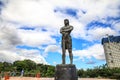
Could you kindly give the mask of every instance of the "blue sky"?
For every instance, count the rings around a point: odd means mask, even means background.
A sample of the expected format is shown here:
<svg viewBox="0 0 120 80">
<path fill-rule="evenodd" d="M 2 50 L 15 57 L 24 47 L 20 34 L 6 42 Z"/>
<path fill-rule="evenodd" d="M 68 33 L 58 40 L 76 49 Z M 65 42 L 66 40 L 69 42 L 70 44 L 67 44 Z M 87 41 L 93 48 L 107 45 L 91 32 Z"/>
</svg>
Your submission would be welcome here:
<svg viewBox="0 0 120 80">
<path fill-rule="evenodd" d="M 106 63 L 105 58 L 103 46 L 101 44 L 101 39 L 107 35 L 105 34 L 113 35 L 115 36 L 120 35 L 120 1 L 118 0 L 111 1 L 107 0 L 53 0 L 0 0 L 0 61 L 2 62 L 6 61 L 9 62 L 13 62 L 17 60 L 31 59 L 37 63 L 49 64 L 52 65 L 61 64 L 62 59 L 61 56 L 61 39 L 60 28 L 65 25 L 64 24 L 64 20 L 65 18 L 69 19 L 70 23 L 74 28 L 71 34 L 72 38 L 73 52 L 74 57 L 73 62 L 76 66 L 78 69 L 83 68 L 83 69 L 92 68 L 102 65 Z M 69 54 L 67 51 L 66 56 L 66 63 L 68 64 L 70 63 L 69 58 Z"/>
</svg>

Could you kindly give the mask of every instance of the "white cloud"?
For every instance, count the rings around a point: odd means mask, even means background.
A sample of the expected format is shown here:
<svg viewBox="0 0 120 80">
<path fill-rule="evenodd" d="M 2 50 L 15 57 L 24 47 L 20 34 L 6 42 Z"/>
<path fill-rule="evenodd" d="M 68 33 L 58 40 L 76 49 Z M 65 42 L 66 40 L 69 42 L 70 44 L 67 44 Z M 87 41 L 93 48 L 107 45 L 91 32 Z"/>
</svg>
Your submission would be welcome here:
<svg viewBox="0 0 120 80">
<path fill-rule="evenodd" d="M 44 57 L 41 56 L 39 52 L 40 51 L 34 50 L 28 50 L 22 49 L 24 50 L 15 50 L 17 51 L 13 50 L 15 51 L 5 50 L 0 50 L 0 62 L 2 62 L 6 61 L 11 63 L 17 60 L 21 60 L 28 59 L 35 61 L 37 63 L 39 63 L 48 64 L 44 58 Z"/>
<path fill-rule="evenodd" d="M 48 53 L 51 52 L 56 52 L 61 53 L 60 46 L 58 45 L 49 45 L 44 49 L 44 53 L 43 56 L 46 57 L 47 57 Z"/>
<path fill-rule="evenodd" d="M 72 21 L 71 21 L 70 25 L 71 24 L 74 28 L 72 32 L 72 36 L 75 38 L 78 38 L 85 37 L 86 31 L 85 25 L 84 25 L 80 22 L 76 20 Z"/>
<path fill-rule="evenodd" d="M 55 52 L 59 50 L 61 48 L 59 46 L 53 45 L 48 45 L 45 50 L 45 52 Z"/>
<path fill-rule="evenodd" d="M 24 50 L 20 50 L 18 53 L 19 55 L 23 57 L 23 59 L 29 59 L 35 61 L 37 63 L 39 63 L 48 64 L 45 59 L 41 54 L 40 56 L 40 52 L 37 50 L 28 50 L 22 49 Z"/>
<path fill-rule="evenodd" d="M 73 55 L 75 56 L 79 56 L 79 59 L 88 58 L 89 59 L 93 57 L 99 60 L 105 60 L 104 52 L 103 47 L 103 46 L 99 44 L 94 44 L 96 45 L 90 46 L 87 48 L 83 50 L 77 50 L 73 51 Z"/>
<path fill-rule="evenodd" d="M 58 23 L 57 21 L 61 22 L 60 21 L 59 19 L 61 18 L 57 18 L 56 14 L 55 16 L 53 9 L 54 11 L 54 9 L 53 5 L 48 2 L 50 1 L 38 0 L 39 1 L 33 0 L 16 0 L 18 1 L 14 0 L 9 0 L 9 2 L 6 6 L 2 11 L 2 17 L 5 19 L 12 21 L 18 22 L 23 24 L 36 25 L 47 25 L 51 26 L 54 25 L 58 26 L 60 24 L 56 24 Z"/>
<path fill-rule="evenodd" d="M 57 62 L 54 61 L 53 64 L 56 65 L 57 65 Z"/>
<path fill-rule="evenodd" d="M 31 46 L 38 46 L 51 44 L 55 44 L 56 42 L 56 40 L 55 39 L 51 37 L 51 33 L 47 32 L 42 32 L 44 31 L 39 32 L 41 31 L 37 31 L 27 30 L 29 31 L 25 30 L 19 30 L 19 35 L 24 45 L 25 44 Z"/>
<path fill-rule="evenodd" d="M 6 48 L 7 49 L 8 49 L 17 45 L 21 43 L 22 43 L 18 35 L 17 30 L 14 26 L 15 25 L 7 24 L 2 24 L 1 22 L 0 27 L 0 40 L 1 44 L 0 47 L 1 45 L 0 49 Z"/>
<path fill-rule="evenodd" d="M 114 22 L 112 26 L 118 33 L 120 30 L 120 21 L 116 22 Z"/>
<path fill-rule="evenodd" d="M 86 37 L 87 39 L 92 41 L 95 40 L 100 40 L 107 34 L 112 35 L 116 35 L 118 33 L 116 31 L 108 27 L 105 28 L 101 27 L 96 27 L 94 28 L 93 28 L 89 30 L 88 29 L 87 35 L 89 36 Z"/>
<path fill-rule="evenodd" d="M 18 45 L 22 45 L 20 44 L 25 45 L 36 46 L 40 47 L 42 45 L 46 44 L 46 45 L 50 44 L 54 44 L 56 43 L 55 39 L 54 39 L 50 36 L 54 34 L 49 31 L 49 35 L 47 32 L 39 31 L 41 32 L 36 31 L 38 30 L 32 31 L 27 30 L 27 31 L 16 28 L 14 24 L 13 25 L 5 22 L 4 21 L 2 22 L 1 20 L 0 24 L 1 22 L 0 27 L 0 61 L 15 62 L 13 61 L 20 60 L 29 59 L 35 61 L 37 63 L 39 63 L 48 64 L 43 56 L 44 55 L 40 55 L 39 51 L 35 50 L 31 50 L 17 49 L 16 51 L 16 46 Z"/>
<path fill-rule="evenodd" d="M 21 55 L 21 57 L 17 54 L 15 52 L 11 51 L 7 50 L 9 51 L 5 50 L 0 50 L 0 62 L 5 62 L 3 61 L 9 62 L 10 62 L 10 63 L 15 61 L 18 60 L 22 60 L 23 57 Z"/>
<path fill-rule="evenodd" d="M 37 63 L 42 63 L 47 64 L 47 63 L 46 61 L 42 55 L 40 55 L 39 51 L 35 50 L 30 50 L 20 49 L 16 49 L 16 46 L 21 44 L 25 44 L 23 40 L 22 42 L 22 40 L 24 36 L 22 38 L 20 35 L 19 31 L 15 26 L 15 25 L 10 24 L 2 22 L 0 25 L 0 61 L 4 62 L 5 61 L 9 62 L 13 62 L 17 60 L 31 59 L 32 60 L 36 62 Z M 36 35 L 31 35 L 31 37 L 34 36 Z M 36 36 L 39 37 L 39 34 Z M 35 39 L 37 38 L 33 39 L 33 42 Z M 36 44 L 40 44 L 38 43 L 40 42 L 36 43 Z M 30 39 L 29 37 L 28 40 Z M 52 39 L 51 42 L 52 44 Z M 41 40 L 40 38 L 39 40 Z M 31 41 L 30 43 L 32 43 Z M 54 43 L 54 40 L 53 41 Z"/>
<path fill-rule="evenodd" d="M 94 64 L 97 63 L 91 60 L 86 63 L 87 64 Z"/>
<path fill-rule="evenodd" d="M 63 25 L 63 19 L 65 18 L 69 18 L 73 24 L 74 28 L 73 35 L 73 37 L 78 38 L 82 38 L 86 39 L 87 36 L 84 36 L 87 34 L 86 25 L 90 22 L 94 20 L 102 20 L 103 18 L 107 18 L 108 16 L 113 17 L 119 16 L 119 10 L 118 8 L 119 4 L 119 0 L 110 1 L 108 0 L 90 0 L 92 1 L 84 0 L 78 0 L 74 1 L 68 0 L 63 1 L 49 0 L 9 0 L 8 3 L 4 9 L 3 7 L 2 14 L 3 15 L 1 15 L 4 20 L 17 22 L 22 24 L 31 25 L 36 26 L 34 25 L 41 26 L 49 26 L 44 28 L 47 28 L 49 32 L 49 30 L 50 30 L 54 31 L 54 35 L 58 35 L 59 34 L 59 30 Z M 54 9 L 58 7 L 59 7 L 63 9 L 68 8 L 70 8 L 78 10 L 77 14 L 77 18 L 79 19 L 75 19 L 75 17 L 70 16 L 66 14 L 59 13 L 55 13 L 54 10 Z M 86 12 L 84 15 L 82 11 Z"/>
<path fill-rule="evenodd" d="M 90 0 L 92 1 L 84 0 L 80 0 L 78 4 L 79 4 L 80 8 L 85 11 L 86 11 L 86 14 L 85 14 L 80 17 L 79 17 L 79 20 L 83 22 L 84 23 L 88 23 L 92 21 L 92 20 L 96 20 L 108 17 L 109 16 L 110 16 L 114 17 L 119 16 L 119 12 L 118 8 L 119 4 L 120 1 L 118 0 L 113 1 L 105 0 Z M 78 13 L 79 16 L 82 14 L 80 13 Z"/>
</svg>

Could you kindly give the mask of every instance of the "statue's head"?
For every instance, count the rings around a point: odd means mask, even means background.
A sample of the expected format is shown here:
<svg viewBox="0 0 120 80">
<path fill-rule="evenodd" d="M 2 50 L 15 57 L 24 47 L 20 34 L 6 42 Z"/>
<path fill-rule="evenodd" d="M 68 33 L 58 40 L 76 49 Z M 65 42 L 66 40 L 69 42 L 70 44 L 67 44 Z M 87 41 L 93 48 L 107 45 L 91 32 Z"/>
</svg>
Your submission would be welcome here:
<svg viewBox="0 0 120 80">
<path fill-rule="evenodd" d="M 69 20 L 68 19 L 64 19 L 64 23 L 66 25 L 64 26 L 69 25 Z"/>
</svg>

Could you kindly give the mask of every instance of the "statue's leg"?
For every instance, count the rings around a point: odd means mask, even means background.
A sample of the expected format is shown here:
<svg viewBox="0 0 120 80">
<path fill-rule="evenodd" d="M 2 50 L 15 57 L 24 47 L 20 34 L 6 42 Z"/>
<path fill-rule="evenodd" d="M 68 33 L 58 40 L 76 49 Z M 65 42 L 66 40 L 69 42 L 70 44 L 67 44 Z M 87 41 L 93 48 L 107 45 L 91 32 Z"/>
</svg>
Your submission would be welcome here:
<svg viewBox="0 0 120 80">
<path fill-rule="evenodd" d="M 70 64 L 73 64 L 73 58 L 72 49 L 68 49 L 70 61 Z"/>
<path fill-rule="evenodd" d="M 66 52 L 65 49 L 62 49 L 62 64 L 65 64 L 65 55 L 66 57 L 65 52 Z"/>
<path fill-rule="evenodd" d="M 62 43 L 62 64 L 65 64 L 65 58 L 66 54 L 65 56 L 66 51 L 65 46 L 65 40 L 63 40 Z"/>
</svg>

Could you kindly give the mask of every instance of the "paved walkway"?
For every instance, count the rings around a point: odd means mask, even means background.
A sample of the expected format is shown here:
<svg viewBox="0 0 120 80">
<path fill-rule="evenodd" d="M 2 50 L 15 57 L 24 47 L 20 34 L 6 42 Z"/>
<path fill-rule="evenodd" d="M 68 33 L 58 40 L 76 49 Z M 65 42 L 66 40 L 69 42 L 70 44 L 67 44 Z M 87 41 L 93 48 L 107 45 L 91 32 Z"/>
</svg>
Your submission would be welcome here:
<svg viewBox="0 0 120 80">
<path fill-rule="evenodd" d="M 41 78 L 29 77 L 10 77 L 10 79 L 8 80 L 54 80 L 54 78 Z M 102 79 L 90 78 L 80 78 L 77 80 L 117 80 L 115 79 Z M 2 80 L 4 80 L 3 78 Z"/>
</svg>

